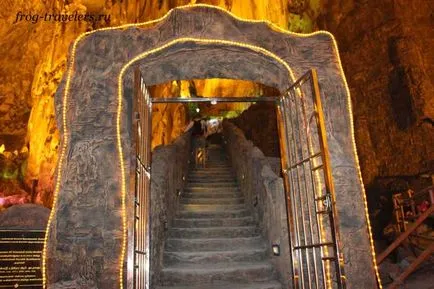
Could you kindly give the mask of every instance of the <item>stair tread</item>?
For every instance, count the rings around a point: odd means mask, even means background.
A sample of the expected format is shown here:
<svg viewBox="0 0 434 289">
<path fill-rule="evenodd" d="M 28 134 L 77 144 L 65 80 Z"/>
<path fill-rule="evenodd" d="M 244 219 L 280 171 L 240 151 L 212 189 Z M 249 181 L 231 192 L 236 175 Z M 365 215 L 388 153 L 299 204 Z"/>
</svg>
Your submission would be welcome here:
<svg viewBox="0 0 434 289">
<path fill-rule="evenodd" d="M 179 217 L 175 218 L 175 222 L 176 220 L 193 221 L 199 221 L 197 220 L 204 221 L 222 220 L 235 220 L 233 221 L 242 220 L 253 220 L 253 217 L 251 216 L 247 216 L 243 217 L 233 217 L 235 218 L 228 217 L 210 218 L 200 218 L 202 219 L 194 218 L 181 218 Z"/>
<path fill-rule="evenodd" d="M 229 289 L 227 288 L 236 289 L 267 289 L 282 288 L 282 286 L 279 282 L 275 281 L 268 281 L 264 282 L 244 283 L 230 283 L 212 284 L 214 283 L 207 284 L 203 284 L 183 286 L 157 286 L 156 289 Z"/>
<path fill-rule="evenodd" d="M 248 237 L 240 237 L 228 238 L 230 237 L 223 238 L 219 237 L 219 238 L 214 237 L 212 238 L 194 238 L 189 239 L 176 237 L 170 237 L 167 239 L 166 246 L 165 250 L 180 252 L 186 252 L 209 251 L 214 251 L 218 252 L 236 249 L 242 250 L 243 249 L 253 249 L 266 248 L 266 244 L 263 241 L 261 236 L 250 236 Z"/>
<path fill-rule="evenodd" d="M 244 200 L 244 198 L 243 197 L 235 196 L 222 198 L 218 198 L 211 196 L 207 197 L 197 196 L 185 196 L 181 199 L 184 200 L 186 200 L 191 201 L 189 200 L 204 201 L 208 201 L 212 200 L 217 201 L 235 201 Z"/>
<path fill-rule="evenodd" d="M 237 240 L 245 240 L 247 241 L 253 239 L 261 239 L 261 237 L 259 236 L 252 236 L 250 237 L 243 237 L 227 238 L 229 237 L 218 238 L 212 237 L 214 238 L 198 238 L 192 239 L 178 238 L 170 237 L 167 239 L 168 241 L 173 240 L 183 241 L 188 242 L 205 242 L 220 241 Z"/>
<path fill-rule="evenodd" d="M 204 227 L 182 228 L 178 227 L 174 227 L 171 229 L 187 231 L 192 231 L 196 230 L 203 231 L 222 230 L 232 230 L 247 229 L 251 229 L 255 230 L 256 228 L 256 226 L 253 225 L 249 226 L 218 226 Z"/>
<path fill-rule="evenodd" d="M 234 211 L 239 211 L 246 210 L 246 209 L 244 204 L 181 204 L 181 211 L 194 212 L 215 212 Z"/>
<path fill-rule="evenodd" d="M 235 250 L 223 250 L 217 251 L 219 250 L 209 251 L 210 250 L 202 251 L 172 251 L 166 250 L 163 252 L 168 253 L 182 255 L 205 255 L 226 254 L 247 254 L 253 252 L 263 252 L 267 250 L 267 248 L 259 246 L 249 246 L 251 247 L 246 247 L 241 249 Z"/>
<path fill-rule="evenodd" d="M 231 216 L 235 215 L 239 216 L 240 215 L 245 216 L 251 213 L 246 209 L 240 209 L 236 210 L 232 209 L 230 210 L 220 210 L 216 211 L 210 210 L 180 210 L 179 215 L 183 215 L 192 216 L 199 219 L 200 218 L 212 216 L 214 217 L 217 216 L 226 216 L 224 217 L 231 215 Z"/>
<path fill-rule="evenodd" d="M 272 266 L 270 262 L 264 261 L 258 261 L 254 262 L 229 262 L 209 264 L 193 264 L 181 263 L 167 266 L 161 270 L 168 272 L 173 271 L 189 272 L 193 271 L 195 273 L 207 273 L 211 271 L 216 272 L 214 271 L 226 272 L 224 271 L 242 270 L 246 270 L 262 268 L 271 268 Z"/>
</svg>

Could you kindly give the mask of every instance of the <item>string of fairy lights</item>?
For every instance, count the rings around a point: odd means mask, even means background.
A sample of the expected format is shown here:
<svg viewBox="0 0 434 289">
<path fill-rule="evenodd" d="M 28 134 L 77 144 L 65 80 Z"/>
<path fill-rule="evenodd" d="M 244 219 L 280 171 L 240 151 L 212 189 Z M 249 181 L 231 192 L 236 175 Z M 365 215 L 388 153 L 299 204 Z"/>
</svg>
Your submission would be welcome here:
<svg viewBox="0 0 434 289">
<path fill-rule="evenodd" d="M 169 17 L 175 9 L 187 9 L 195 7 L 200 7 L 216 9 L 222 11 L 237 20 L 248 23 L 257 23 L 266 24 L 269 28 L 288 35 L 300 37 L 310 37 L 321 34 L 330 37 L 332 39 L 335 56 L 338 61 L 338 67 L 344 84 L 347 97 L 347 106 L 350 124 L 350 131 L 356 166 L 363 196 L 365 213 L 368 229 L 371 251 L 375 272 L 380 289 L 382 288 L 381 282 L 376 261 L 375 251 L 367 203 L 366 194 L 363 185 L 359 161 L 356 151 L 356 146 L 354 132 L 354 125 L 350 93 L 343 69 L 336 40 L 332 34 L 326 31 L 318 31 L 308 34 L 304 34 L 288 31 L 267 20 L 250 20 L 241 18 L 226 10 L 220 7 L 206 4 L 189 4 L 191 5 L 180 6 L 169 10 L 167 14 L 157 19 L 140 23 L 127 24 L 114 27 L 103 28 L 83 33 L 77 37 L 73 44 L 67 70 L 66 81 L 63 93 L 62 105 L 62 144 L 58 161 L 52 209 L 49 218 L 44 242 L 42 264 L 43 288 L 47 288 L 47 249 L 51 226 L 56 214 L 56 209 L 62 176 L 62 172 L 66 150 L 68 145 L 69 135 L 67 124 L 67 106 L 76 53 L 79 42 L 89 35 L 101 31 L 115 30 L 154 24 L 162 21 Z M 151 54 L 165 49 L 178 43 L 191 41 L 203 44 L 220 44 L 247 48 L 272 58 L 284 66 L 288 71 L 291 80 L 295 82 L 295 76 L 292 71 L 287 62 L 271 52 L 261 47 L 239 42 L 213 39 L 189 38 L 178 38 L 163 45 L 142 53 L 129 61 L 123 66 L 119 74 L 118 81 L 118 99 L 116 123 L 117 141 L 117 146 L 119 158 L 119 163 L 121 171 L 121 187 L 122 235 L 122 240 L 119 269 L 119 284 L 121 289 L 123 289 L 123 270 L 127 241 L 126 195 L 126 176 L 125 172 L 123 150 L 121 140 L 122 85 L 122 78 L 128 68 L 134 63 L 145 58 Z"/>
</svg>

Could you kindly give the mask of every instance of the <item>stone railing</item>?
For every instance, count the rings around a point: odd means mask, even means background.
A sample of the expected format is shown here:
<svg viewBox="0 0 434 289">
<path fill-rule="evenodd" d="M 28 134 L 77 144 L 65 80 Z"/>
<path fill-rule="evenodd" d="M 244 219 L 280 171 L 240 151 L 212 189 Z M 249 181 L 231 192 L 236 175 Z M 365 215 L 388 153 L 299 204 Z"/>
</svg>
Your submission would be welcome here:
<svg viewBox="0 0 434 289">
<path fill-rule="evenodd" d="M 226 149 L 229 155 L 247 205 L 252 210 L 254 217 L 259 224 L 259 228 L 263 236 L 267 243 L 272 261 L 279 274 L 280 281 L 286 286 L 291 277 L 287 220 L 286 205 L 285 201 L 283 180 L 274 173 L 270 166 L 268 158 L 250 141 L 246 139 L 243 132 L 232 123 L 225 121 L 223 127 Z M 273 243 L 280 246 L 280 256 L 274 256 L 271 251 Z"/>
<path fill-rule="evenodd" d="M 156 147 L 152 153 L 151 195 L 151 284 L 158 284 L 163 263 L 163 254 L 167 230 L 170 226 L 178 210 L 179 198 L 179 192 L 183 190 L 186 176 L 188 171 L 190 157 L 191 137 L 191 129 L 190 131 L 178 137 L 172 144 Z"/>
</svg>

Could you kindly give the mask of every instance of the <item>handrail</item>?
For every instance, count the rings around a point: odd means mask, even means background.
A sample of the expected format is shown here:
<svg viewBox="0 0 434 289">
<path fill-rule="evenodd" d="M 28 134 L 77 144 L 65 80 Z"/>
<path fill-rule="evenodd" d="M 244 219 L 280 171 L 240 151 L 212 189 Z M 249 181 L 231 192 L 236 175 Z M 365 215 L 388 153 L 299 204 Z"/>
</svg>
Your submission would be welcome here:
<svg viewBox="0 0 434 289">
<path fill-rule="evenodd" d="M 434 211 L 434 206 L 432 203 L 431 206 L 421 215 L 420 216 L 413 225 L 399 236 L 387 249 L 377 256 L 377 264 L 379 264 L 383 262 L 386 257 L 404 241 L 409 235 L 415 231 L 415 229 L 421 225 L 427 217 L 429 217 Z"/>
<path fill-rule="evenodd" d="M 434 213 L 434 195 L 433 186 L 432 186 L 417 192 L 414 196 L 423 194 L 427 192 L 429 193 L 430 203 L 430 207 L 418 217 L 414 224 L 406 230 L 384 251 L 378 255 L 377 260 L 377 265 L 381 264 L 392 251 L 393 251 L 406 239 L 432 214 Z M 394 289 L 398 288 L 411 273 L 416 270 L 418 266 L 424 262 L 434 251 L 434 242 L 431 242 L 427 249 L 424 250 L 394 281 L 387 289 Z"/>
<path fill-rule="evenodd" d="M 387 289 L 394 289 L 398 288 L 398 286 L 402 284 L 402 283 L 413 271 L 417 269 L 417 267 L 427 259 L 434 251 L 434 242 L 432 242 L 428 248 L 422 252 L 422 254 L 418 256 L 404 272 L 400 274 L 400 276 L 396 279 L 394 281 Z M 432 205 L 431 208 L 433 207 Z"/>
</svg>

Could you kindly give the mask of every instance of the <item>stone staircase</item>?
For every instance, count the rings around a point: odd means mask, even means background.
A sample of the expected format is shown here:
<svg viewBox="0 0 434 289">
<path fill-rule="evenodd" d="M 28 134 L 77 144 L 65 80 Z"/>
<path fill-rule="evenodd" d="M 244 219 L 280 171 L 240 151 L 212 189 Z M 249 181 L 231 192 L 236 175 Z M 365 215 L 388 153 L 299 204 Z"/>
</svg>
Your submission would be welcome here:
<svg viewBox="0 0 434 289">
<path fill-rule="evenodd" d="M 191 169 L 184 194 L 181 199 L 181 207 L 172 227 L 169 231 L 163 258 L 164 266 L 161 277 L 161 285 L 158 289 L 225 289 L 230 288 L 253 289 L 281 289 L 282 285 L 277 280 L 275 271 L 268 259 L 268 254 L 265 242 L 261 237 L 253 218 L 245 205 L 233 173 L 222 148 L 217 145 L 212 145 L 209 149 L 207 167 Z"/>
</svg>

